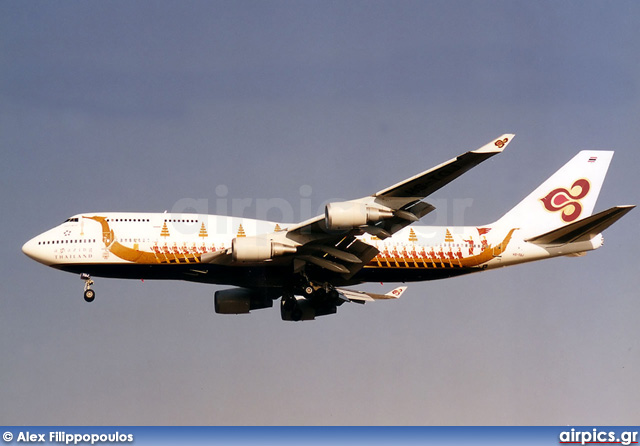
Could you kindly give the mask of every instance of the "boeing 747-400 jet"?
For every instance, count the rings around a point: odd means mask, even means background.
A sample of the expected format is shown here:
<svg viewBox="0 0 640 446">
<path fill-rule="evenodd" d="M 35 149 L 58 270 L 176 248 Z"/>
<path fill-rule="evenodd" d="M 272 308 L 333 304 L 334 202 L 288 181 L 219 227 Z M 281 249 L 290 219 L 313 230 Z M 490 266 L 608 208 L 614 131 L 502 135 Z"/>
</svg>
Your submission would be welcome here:
<svg viewBox="0 0 640 446">
<path fill-rule="evenodd" d="M 412 282 L 446 278 L 559 256 L 580 256 L 603 245 L 602 232 L 635 206 L 616 206 L 592 215 L 604 178 L 613 155 L 612 151 L 581 151 L 528 196 L 494 223 L 472 226 L 435 227 L 411 225 L 436 208 L 422 200 L 477 165 L 505 149 L 515 135 L 505 134 L 476 150 L 470 151 L 364 198 L 326 204 L 325 214 L 297 224 L 288 224 L 228 216 L 187 214 L 94 212 L 74 215 L 61 224 L 31 239 L 22 248 L 26 255 L 45 265 L 80 275 L 85 282 L 84 299 L 90 303 L 95 297 L 92 277 L 183 280 L 237 286 L 214 293 L 215 312 L 227 314 L 239 314 L 270 307 L 279 297 L 282 320 L 310 320 L 318 316 L 333 314 L 345 302 L 363 303 L 380 299 L 396 299 L 405 291 L 404 285 L 384 295 L 343 288 L 366 282 Z"/>
</svg>

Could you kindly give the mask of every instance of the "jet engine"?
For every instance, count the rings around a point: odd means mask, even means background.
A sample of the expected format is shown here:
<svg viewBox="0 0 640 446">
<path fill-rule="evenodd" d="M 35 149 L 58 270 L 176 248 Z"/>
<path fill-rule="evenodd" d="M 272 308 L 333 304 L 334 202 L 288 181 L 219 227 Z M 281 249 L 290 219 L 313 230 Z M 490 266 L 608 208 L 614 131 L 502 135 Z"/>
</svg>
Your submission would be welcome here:
<svg viewBox="0 0 640 446">
<path fill-rule="evenodd" d="M 393 217 L 394 215 L 393 211 L 387 208 L 383 208 L 373 207 L 365 203 L 353 202 L 338 202 L 327 204 L 325 208 L 325 222 L 327 229 L 336 230 L 350 229 L 377 222 L 381 220 Z"/>
<path fill-rule="evenodd" d="M 233 288 L 217 291 L 215 292 L 214 299 L 214 304 L 215 312 L 221 314 L 244 314 L 248 313 L 252 310 L 268 308 L 273 306 L 273 298 L 261 290 L 255 290 L 243 288 Z"/>
<path fill-rule="evenodd" d="M 233 261 L 246 262 L 258 262 L 272 259 L 274 257 L 297 252 L 295 247 L 276 242 L 264 236 L 262 237 L 246 237 L 234 238 L 232 241 L 232 255 Z"/>
</svg>

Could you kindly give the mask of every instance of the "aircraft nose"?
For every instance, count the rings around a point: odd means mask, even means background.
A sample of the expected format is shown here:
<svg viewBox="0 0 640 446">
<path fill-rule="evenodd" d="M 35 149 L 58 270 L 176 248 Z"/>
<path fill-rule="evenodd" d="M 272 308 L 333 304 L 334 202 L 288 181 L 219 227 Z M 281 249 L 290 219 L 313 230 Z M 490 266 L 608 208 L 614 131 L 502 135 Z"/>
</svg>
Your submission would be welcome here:
<svg viewBox="0 0 640 446">
<path fill-rule="evenodd" d="M 36 243 L 34 239 L 32 239 L 28 241 L 22 246 L 22 252 L 29 257 L 35 260 L 37 256 L 36 251 L 37 241 Z"/>
<path fill-rule="evenodd" d="M 45 261 L 44 254 L 41 248 L 35 238 L 33 238 L 25 243 L 22 247 L 22 252 L 29 257 L 41 263 L 47 264 L 46 259 Z"/>
</svg>

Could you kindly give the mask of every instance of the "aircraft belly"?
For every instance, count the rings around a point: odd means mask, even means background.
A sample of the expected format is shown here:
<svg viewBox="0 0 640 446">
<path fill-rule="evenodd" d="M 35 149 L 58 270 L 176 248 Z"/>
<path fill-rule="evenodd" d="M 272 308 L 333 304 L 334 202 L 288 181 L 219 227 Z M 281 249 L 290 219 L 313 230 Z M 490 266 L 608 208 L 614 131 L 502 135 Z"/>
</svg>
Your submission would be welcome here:
<svg viewBox="0 0 640 446">
<path fill-rule="evenodd" d="M 386 268 L 368 267 L 363 269 L 354 276 L 353 280 L 359 282 L 407 282 L 435 280 L 454 277 L 482 270 L 478 268 L 443 268 L 439 269 L 425 268 Z"/>
<path fill-rule="evenodd" d="M 54 265 L 58 269 L 76 274 L 86 273 L 96 277 L 155 280 L 183 280 L 203 283 L 218 284 L 252 287 L 281 287 L 287 278 L 286 272 L 281 267 L 233 267 L 221 265 L 195 264 L 146 264 L 124 263 L 97 263 L 95 264 L 66 264 Z"/>
</svg>

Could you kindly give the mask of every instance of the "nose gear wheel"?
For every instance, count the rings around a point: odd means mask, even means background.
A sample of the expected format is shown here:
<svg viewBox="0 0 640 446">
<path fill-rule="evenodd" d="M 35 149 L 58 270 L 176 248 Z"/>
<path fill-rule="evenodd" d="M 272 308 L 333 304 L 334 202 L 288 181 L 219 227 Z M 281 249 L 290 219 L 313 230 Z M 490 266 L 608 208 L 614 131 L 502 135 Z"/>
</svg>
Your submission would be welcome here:
<svg viewBox="0 0 640 446">
<path fill-rule="evenodd" d="M 96 293 L 95 292 L 91 287 L 94 283 L 89 274 L 83 273 L 82 273 L 80 277 L 85 283 L 84 288 L 84 300 L 89 303 L 94 301 Z"/>
</svg>

